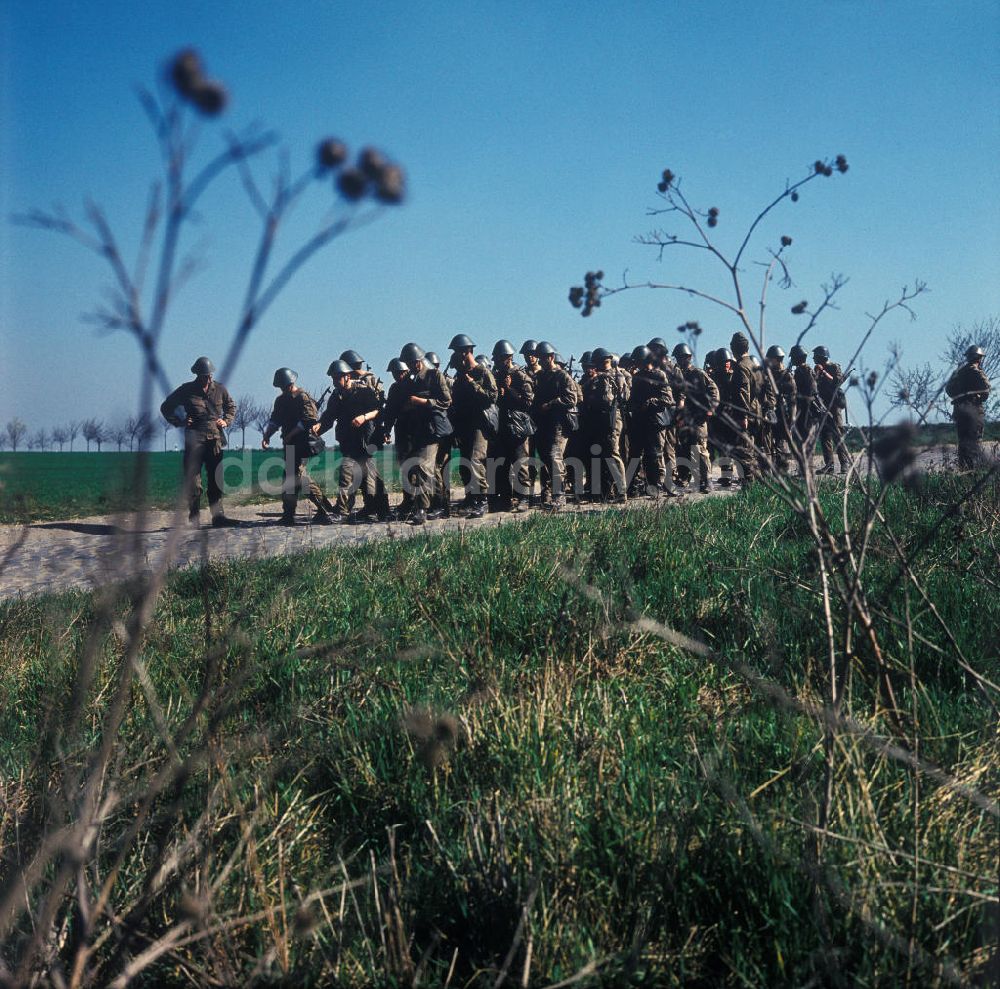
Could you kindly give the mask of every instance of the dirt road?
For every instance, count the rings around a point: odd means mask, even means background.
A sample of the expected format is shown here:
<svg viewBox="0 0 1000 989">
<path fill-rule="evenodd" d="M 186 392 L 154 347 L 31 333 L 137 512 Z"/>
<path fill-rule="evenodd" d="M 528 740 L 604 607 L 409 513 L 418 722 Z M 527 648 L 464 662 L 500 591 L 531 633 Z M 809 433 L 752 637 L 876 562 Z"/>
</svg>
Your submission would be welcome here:
<svg viewBox="0 0 1000 989">
<path fill-rule="evenodd" d="M 400 523 L 320 526 L 307 524 L 291 528 L 279 526 L 280 502 L 245 506 L 227 506 L 227 513 L 244 524 L 240 529 L 175 529 L 173 512 L 150 511 L 141 526 L 136 515 L 92 517 L 19 526 L 0 526 L 0 598 L 58 592 L 74 588 L 89 589 L 156 569 L 168 559 L 171 570 L 212 561 L 294 554 L 318 548 L 353 547 L 378 539 L 415 538 L 488 526 L 515 524 L 538 513 L 494 514 L 479 520 L 453 518 L 415 527 Z M 945 467 L 951 452 L 947 447 L 924 451 L 920 459 L 924 469 Z M 665 507 L 704 496 L 685 495 L 683 499 L 663 499 L 658 502 Z M 312 505 L 300 501 L 300 521 L 310 518 Z M 568 506 L 568 511 L 600 511 L 598 506 Z M 651 507 L 657 503 L 647 498 L 629 503 L 637 507 Z M 714 485 L 711 497 L 723 496 L 732 492 Z"/>
</svg>

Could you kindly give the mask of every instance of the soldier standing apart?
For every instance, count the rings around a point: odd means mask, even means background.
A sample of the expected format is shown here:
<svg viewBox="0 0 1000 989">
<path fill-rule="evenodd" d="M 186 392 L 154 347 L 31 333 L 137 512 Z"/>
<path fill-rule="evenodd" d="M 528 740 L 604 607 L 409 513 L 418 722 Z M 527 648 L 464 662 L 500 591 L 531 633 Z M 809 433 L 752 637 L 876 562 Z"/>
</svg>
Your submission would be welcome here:
<svg viewBox="0 0 1000 989">
<path fill-rule="evenodd" d="M 946 392 L 953 402 L 953 413 L 958 439 L 958 459 L 960 469 L 973 469 L 984 461 L 981 443 L 984 430 L 985 415 L 984 407 L 991 390 L 989 380 L 981 367 L 985 352 L 980 346 L 970 346 L 965 353 L 965 363 L 953 373 L 946 385 Z"/>
<path fill-rule="evenodd" d="M 773 464 L 776 471 L 784 473 L 788 472 L 789 447 L 795 415 L 796 384 L 792 372 L 782 365 L 785 355 L 781 347 L 775 345 L 768 348 L 765 356 L 768 372 L 766 379 L 768 383 L 768 395 L 773 395 L 774 407 L 770 406 L 770 398 L 765 405 L 765 412 L 772 435 L 771 447 Z"/>
<path fill-rule="evenodd" d="M 817 474 L 834 474 L 834 450 L 838 456 L 841 474 L 847 474 L 851 463 L 849 455 L 844 444 L 844 432 L 843 411 L 846 407 L 846 400 L 840 386 L 844 379 L 841 367 L 829 361 L 829 352 L 825 346 L 817 346 L 813 352 L 817 393 L 819 398 L 821 419 L 820 428 L 820 440 L 824 464 Z"/>
<path fill-rule="evenodd" d="M 465 505 L 467 518 L 481 518 L 486 514 L 488 489 L 486 464 L 488 440 L 494 432 L 487 420 L 487 412 L 497 404 L 498 390 L 494 377 L 488 367 L 478 362 L 474 354 L 475 343 L 465 333 L 454 336 L 448 347 L 452 351 L 451 366 L 455 368 L 456 375 L 452 384 L 452 405 L 449 413 L 461 458 L 460 474 L 465 493 Z"/>
<path fill-rule="evenodd" d="M 729 414 L 733 420 L 732 425 L 735 435 L 733 454 L 741 468 L 743 485 L 750 485 L 758 475 L 757 452 L 754 440 L 760 415 L 759 380 L 760 369 L 755 366 L 749 354 L 749 339 L 738 331 L 731 339 L 731 348 L 736 359 L 728 397 Z"/>
<path fill-rule="evenodd" d="M 630 415 L 630 450 L 641 457 L 645 480 L 645 493 L 652 497 L 664 492 L 671 496 L 675 495 L 672 477 L 668 474 L 664 457 L 664 447 L 668 426 L 672 424 L 675 401 L 666 373 L 658 366 L 659 360 L 649 347 L 637 347 L 631 354 L 637 368 L 632 377 L 629 401 Z"/>
<path fill-rule="evenodd" d="M 338 359 L 329 366 L 327 374 L 333 379 L 335 390 L 319 421 L 311 429 L 317 435 L 328 431 L 336 421 L 335 436 L 341 452 L 338 481 L 338 494 L 332 517 L 334 522 L 345 522 L 349 520 L 356 492 L 360 486 L 363 500 L 365 521 L 374 522 L 387 513 L 386 506 L 379 504 L 379 475 L 372 453 L 372 442 L 383 403 L 379 395 L 364 376 L 355 375 L 347 362 Z"/>
<path fill-rule="evenodd" d="M 534 396 L 534 381 L 528 373 L 513 363 L 514 347 L 510 341 L 500 339 L 493 348 L 494 376 L 498 389 L 499 431 L 490 441 L 488 454 L 490 459 L 497 462 L 495 504 L 497 511 L 521 511 L 521 501 L 530 495 L 529 440 L 534 434 L 535 426 L 530 414 Z"/>
<path fill-rule="evenodd" d="M 398 451 L 401 431 L 406 441 L 400 464 L 404 480 L 404 490 L 408 490 L 414 509 L 408 521 L 413 525 L 423 525 L 427 519 L 434 487 L 435 460 L 440 441 L 451 436 L 452 428 L 447 415 L 452 399 L 450 384 L 444 374 L 427 366 L 423 349 L 413 342 L 403 346 L 399 360 L 411 368 L 410 377 L 404 381 L 394 400 L 391 389 L 386 405 L 386 420 L 396 424 Z"/>
<path fill-rule="evenodd" d="M 280 429 L 284 450 L 284 479 L 282 489 L 283 512 L 280 525 L 295 526 L 298 495 L 304 489 L 317 510 L 312 520 L 316 524 L 331 524 L 334 507 L 306 471 L 306 461 L 311 454 L 309 440 L 312 431 L 318 420 L 316 404 L 308 393 L 297 387 L 297 373 L 288 367 L 276 369 L 272 384 L 281 391 L 275 401 L 270 419 L 263 433 L 262 449 L 269 449 L 271 436 Z"/>
<path fill-rule="evenodd" d="M 534 419 L 537 424 L 536 442 L 541 464 L 541 497 L 543 510 L 558 511 L 564 504 L 564 471 L 563 456 L 568 434 L 576 429 L 576 386 L 571 376 L 556 364 L 556 350 L 550 343 L 543 341 L 537 345 L 536 351 L 542 366 L 535 380 Z"/>
<path fill-rule="evenodd" d="M 720 404 L 720 393 L 716 382 L 703 370 L 693 365 L 693 353 L 688 345 L 683 343 L 676 346 L 673 353 L 678 365 L 675 392 L 680 391 L 678 398 L 679 411 L 678 442 L 682 458 L 687 461 L 686 468 L 689 472 L 697 464 L 699 491 L 706 494 L 710 489 L 711 463 L 708 450 L 709 424 Z"/>
<path fill-rule="evenodd" d="M 222 471 L 222 451 L 225 444 L 224 430 L 230 427 L 236 414 L 236 406 L 225 386 L 214 380 L 215 366 L 209 358 L 202 356 L 194 362 L 190 371 L 197 377 L 177 388 L 161 403 L 160 412 L 171 425 L 185 428 L 185 441 L 183 457 L 183 491 L 188 503 L 188 520 L 190 525 L 198 527 L 202 489 L 201 470 L 205 468 L 208 480 L 208 501 L 213 527 L 238 527 L 240 523 L 225 516 L 222 501 L 221 475 Z"/>
<path fill-rule="evenodd" d="M 793 368 L 793 379 L 795 387 L 795 411 L 792 448 L 793 454 L 797 456 L 801 452 L 803 464 L 811 462 L 815 442 L 812 432 L 814 424 L 817 389 L 815 377 L 807 365 L 808 355 L 804 348 L 797 344 L 791 348 L 789 355 Z"/>
</svg>

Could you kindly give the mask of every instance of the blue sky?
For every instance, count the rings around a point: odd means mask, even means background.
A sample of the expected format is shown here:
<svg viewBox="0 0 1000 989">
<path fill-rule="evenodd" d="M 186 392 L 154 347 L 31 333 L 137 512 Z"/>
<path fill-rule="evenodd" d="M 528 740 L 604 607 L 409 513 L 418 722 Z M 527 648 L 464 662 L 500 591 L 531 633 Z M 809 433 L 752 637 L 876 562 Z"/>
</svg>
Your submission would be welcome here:
<svg viewBox="0 0 1000 989">
<path fill-rule="evenodd" d="M 80 218 L 86 196 L 103 205 L 128 254 L 135 250 L 147 190 L 158 166 L 153 139 L 134 94 L 180 46 L 195 45 L 234 97 L 224 125 L 238 128 L 257 119 L 279 130 L 295 172 L 310 165 L 317 139 L 337 134 L 353 147 L 376 144 L 407 168 L 408 203 L 334 244 L 304 269 L 259 326 L 228 387 L 270 401 L 273 368 L 292 365 L 310 390 L 325 386 L 324 368 L 346 347 L 358 348 L 379 371 L 408 339 L 442 352 L 455 332 L 469 332 L 486 351 L 497 338 L 549 338 L 568 356 L 600 344 L 622 351 L 694 318 L 706 327 L 705 345 L 721 346 L 735 329 L 731 316 L 681 295 L 637 290 L 612 298 L 588 321 L 570 308 L 565 293 L 588 269 L 603 268 L 608 280 L 668 280 L 721 289 L 724 283 L 703 254 L 669 253 L 663 262 L 631 239 L 655 225 L 646 215 L 661 170 L 669 165 L 695 203 L 720 208 L 719 244 L 731 248 L 761 205 L 820 156 L 847 155 L 851 171 L 809 184 L 798 205 L 783 203 L 750 259 L 788 233 L 794 289 L 771 292 L 772 341 L 790 345 L 799 324 L 787 311 L 837 271 L 850 277 L 839 306 L 811 337 L 845 360 L 866 327 L 866 315 L 918 277 L 932 290 L 916 301 L 917 322 L 898 315 L 871 341 L 866 363 L 880 367 L 890 340 L 901 342 L 908 363 L 936 359 L 946 330 L 996 314 L 1000 246 L 998 60 L 1000 7 L 996 2 L 503 3 L 181 2 L 7 2 L 0 4 L 3 54 L 0 206 L 4 215 L 60 203 Z M 0 423 L 16 414 L 46 428 L 82 416 L 123 417 L 135 408 L 140 365 L 131 339 L 99 334 L 78 317 L 96 306 L 109 279 L 100 262 L 64 237 L 3 223 L 0 227 L 0 361 L 7 373 L 0 397 Z M 232 333 L 257 234 L 257 222 L 233 174 L 218 185 L 184 242 L 203 262 L 173 304 L 163 344 L 163 362 L 179 384 L 197 354 L 221 355 Z M 279 252 L 292 250 L 333 206 L 329 189 L 318 185 L 283 235 Z M 219 149 L 219 124 L 202 128 L 201 154 Z M 744 277 L 756 293 L 759 270 L 748 264 Z"/>
</svg>

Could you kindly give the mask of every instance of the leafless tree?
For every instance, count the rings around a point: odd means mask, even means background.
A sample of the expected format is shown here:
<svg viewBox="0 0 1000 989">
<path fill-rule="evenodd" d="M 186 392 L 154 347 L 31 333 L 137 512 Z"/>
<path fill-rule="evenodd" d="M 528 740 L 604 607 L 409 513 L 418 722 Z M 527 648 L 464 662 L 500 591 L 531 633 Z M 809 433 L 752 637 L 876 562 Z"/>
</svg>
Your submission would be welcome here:
<svg viewBox="0 0 1000 989">
<path fill-rule="evenodd" d="M 61 453 L 65 444 L 69 438 L 69 434 L 67 428 L 64 426 L 58 426 L 53 428 L 51 434 L 53 444 L 58 444 Z"/>
<path fill-rule="evenodd" d="M 87 443 L 87 452 L 90 452 L 90 443 L 95 443 L 99 453 L 102 444 L 107 438 L 106 425 L 100 420 L 95 418 L 91 418 L 81 422 L 81 430 L 83 437 Z"/>
<path fill-rule="evenodd" d="M 65 427 L 70 447 L 70 453 L 73 449 L 73 443 L 78 435 L 80 434 L 81 426 L 79 422 L 74 420 L 69 422 Z"/>
<path fill-rule="evenodd" d="M 250 424 L 259 432 L 263 434 L 271 418 L 272 408 L 262 404 L 258 408 L 254 417 Z"/>
<path fill-rule="evenodd" d="M 43 428 L 33 433 L 28 440 L 28 449 L 35 451 L 43 450 L 50 445 L 50 439 L 48 431 Z"/>
<path fill-rule="evenodd" d="M 106 434 L 109 442 L 116 444 L 117 452 L 121 452 L 123 447 L 129 440 L 130 436 L 128 427 L 126 423 L 116 423 L 108 427 Z"/>
<path fill-rule="evenodd" d="M 6 424 L 4 432 L 7 441 L 11 449 L 15 453 L 23 441 L 27 433 L 28 427 L 21 419 L 15 417 Z"/>
<path fill-rule="evenodd" d="M 245 432 L 247 428 L 253 426 L 263 410 L 261 406 L 253 396 L 245 394 L 236 399 L 236 412 L 232 428 L 241 430 L 241 448 L 245 448 Z"/>
<path fill-rule="evenodd" d="M 142 449 L 149 444 L 155 432 L 152 417 L 147 414 L 130 415 L 125 422 L 125 426 L 129 439 L 129 450 Z"/>
</svg>

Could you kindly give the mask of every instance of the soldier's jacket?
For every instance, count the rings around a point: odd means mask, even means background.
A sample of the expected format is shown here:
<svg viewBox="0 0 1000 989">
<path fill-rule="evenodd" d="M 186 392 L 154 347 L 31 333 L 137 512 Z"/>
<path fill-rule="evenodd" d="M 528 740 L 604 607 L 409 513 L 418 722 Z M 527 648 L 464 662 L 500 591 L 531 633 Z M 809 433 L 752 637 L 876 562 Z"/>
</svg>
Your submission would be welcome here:
<svg viewBox="0 0 1000 989">
<path fill-rule="evenodd" d="M 667 375 L 661 368 L 644 369 L 632 374 L 630 395 L 628 404 L 633 424 L 645 426 L 656 426 L 655 418 L 661 411 L 675 405 L 674 393 Z"/>
<path fill-rule="evenodd" d="M 395 440 L 398 445 L 405 446 L 408 440 L 404 425 L 397 421 L 398 411 L 402 406 L 403 401 L 409 392 L 409 378 L 402 381 L 395 381 L 391 384 L 383 407 L 378 427 L 387 437 L 395 427 Z"/>
<path fill-rule="evenodd" d="M 957 369 L 952 375 L 946 385 L 946 392 L 956 405 L 965 404 L 982 406 L 990 394 L 991 388 L 988 378 L 981 368 L 970 364 L 965 364 Z"/>
<path fill-rule="evenodd" d="M 673 389 L 679 403 L 683 405 L 681 416 L 685 425 L 700 426 L 709 418 L 709 413 L 715 413 L 719 406 L 721 398 L 719 388 L 715 380 L 701 368 L 692 365 L 685 370 L 678 368 L 676 373 L 680 376 L 674 379 Z"/>
<path fill-rule="evenodd" d="M 376 377 L 374 373 L 370 371 L 364 371 L 360 372 L 351 372 L 355 379 L 355 389 L 359 386 L 364 386 L 370 388 L 376 393 L 380 406 L 385 403 L 385 396 L 384 387 L 382 381 Z"/>
<path fill-rule="evenodd" d="M 608 414 L 617 409 L 620 402 L 618 384 L 612 371 L 607 372 L 599 372 L 592 377 L 585 377 L 581 383 L 582 395 L 582 410 L 589 415 L 597 415 Z"/>
<path fill-rule="evenodd" d="M 469 426 L 481 427 L 482 414 L 492 405 L 496 404 L 499 394 L 497 384 L 491 371 L 484 365 L 476 364 L 467 371 L 463 369 L 458 371 L 452 383 L 452 402 L 450 412 L 450 416 L 457 429 Z"/>
<path fill-rule="evenodd" d="M 269 429 L 280 429 L 282 442 L 288 442 L 287 435 L 299 427 L 303 430 L 290 440 L 297 445 L 304 443 L 311 428 L 319 421 L 316 404 L 310 395 L 300 388 L 294 393 L 283 392 L 276 398 L 268 425 Z"/>
<path fill-rule="evenodd" d="M 825 371 L 832 376 L 833 380 L 831 380 L 821 373 L 818 366 L 816 372 L 816 391 L 820 400 L 826 408 L 831 409 L 842 408 L 845 402 L 840 386 L 844 379 L 843 373 L 839 365 L 834 363 L 828 363 L 822 366 Z"/>
<path fill-rule="evenodd" d="M 817 395 L 817 388 L 815 378 L 812 372 L 806 364 L 795 365 L 793 373 L 793 380 L 796 391 L 796 407 L 799 414 L 811 408 Z"/>
<path fill-rule="evenodd" d="M 188 433 L 205 440 L 218 440 L 222 438 L 221 428 L 216 425 L 216 419 L 224 419 L 228 427 L 232 424 L 236 413 L 236 405 L 225 386 L 213 379 L 206 390 L 202 390 L 195 379 L 183 384 L 173 391 L 161 404 L 160 411 L 166 420 L 176 426 L 185 426 L 187 418 L 192 418 L 193 424 L 186 427 Z"/>
<path fill-rule="evenodd" d="M 535 380 L 535 392 L 532 416 L 539 426 L 551 429 L 564 426 L 566 422 L 566 414 L 576 409 L 578 399 L 576 381 L 564 370 L 556 366 L 553 370 L 541 370 Z M 541 407 L 552 402 L 551 408 L 544 409 Z"/>
<path fill-rule="evenodd" d="M 739 420 L 745 418 L 753 419 L 759 416 L 760 408 L 757 376 L 759 372 L 748 355 L 743 355 L 735 365 L 726 400 L 731 410 L 733 418 Z"/>
<path fill-rule="evenodd" d="M 761 368 L 761 374 L 760 391 L 759 395 L 761 416 L 772 423 L 776 419 L 779 393 L 778 388 L 778 383 L 781 372 L 766 368 Z"/>
<path fill-rule="evenodd" d="M 787 420 L 791 419 L 795 413 L 797 391 L 795 378 L 791 370 L 784 366 L 776 370 L 772 370 L 771 374 L 774 379 L 777 391 L 777 410 L 780 416 Z"/>
<path fill-rule="evenodd" d="M 384 416 L 387 431 L 395 424 L 398 443 L 401 432 L 409 441 L 422 446 L 435 440 L 435 420 L 445 419 L 452 402 L 451 384 L 442 372 L 427 367 L 392 386 L 386 401 Z M 414 396 L 428 399 L 430 404 L 407 407 L 407 400 Z"/>
<path fill-rule="evenodd" d="M 617 393 L 619 397 L 619 401 L 621 409 L 627 409 L 629 399 L 631 390 L 633 374 L 620 367 L 614 367 L 611 373 L 616 382 Z"/>
<path fill-rule="evenodd" d="M 321 432 L 326 432 L 336 421 L 335 438 L 343 446 L 351 446 L 364 445 L 370 440 L 376 420 L 371 420 L 360 427 L 352 426 L 352 420 L 357 416 L 381 410 L 384 403 L 375 389 L 367 385 L 355 384 L 346 390 L 335 389 L 320 419 Z"/>
<path fill-rule="evenodd" d="M 497 403 L 502 411 L 531 413 L 535 390 L 535 382 L 527 369 L 512 365 L 509 369 L 503 368 L 494 368 L 494 375 L 500 392 Z M 508 376 L 510 380 L 509 385 L 503 386 Z"/>
<path fill-rule="evenodd" d="M 724 371 L 716 371 L 712 376 L 719 390 L 720 400 L 716 415 L 709 420 L 711 431 L 719 437 L 729 437 L 732 433 L 737 424 L 734 420 L 741 420 L 744 413 L 733 406 L 733 396 L 735 373 L 728 374 Z"/>
</svg>

